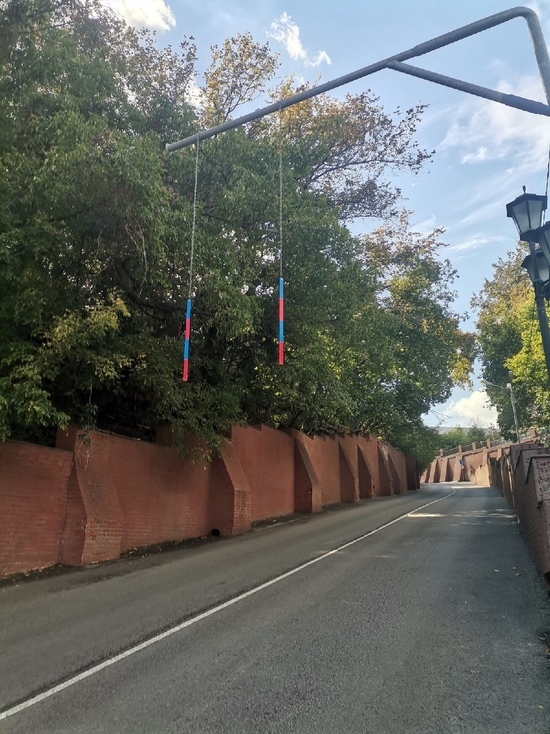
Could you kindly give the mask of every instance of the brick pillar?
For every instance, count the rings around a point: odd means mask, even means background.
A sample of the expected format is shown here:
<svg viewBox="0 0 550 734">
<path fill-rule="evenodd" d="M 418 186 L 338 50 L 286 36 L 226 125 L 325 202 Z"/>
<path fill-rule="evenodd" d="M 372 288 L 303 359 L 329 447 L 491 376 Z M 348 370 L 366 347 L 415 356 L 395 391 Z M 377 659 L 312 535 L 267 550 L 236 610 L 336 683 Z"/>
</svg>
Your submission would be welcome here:
<svg viewBox="0 0 550 734">
<path fill-rule="evenodd" d="M 221 460 L 223 467 L 231 485 L 233 494 L 232 511 L 232 517 L 226 519 L 225 526 L 232 525 L 232 534 L 239 534 L 248 532 L 251 527 L 251 493 L 249 484 L 236 454 L 235 449 L 231 441 L 227 441 L 222 448 Z"/>
<path fill-rule="evenodd" d="M 95 431 L 83 432 L 75 427 L 71 427 L 65 432 L 59 431 L 56 444 L 61 448 L 67 448 L 72 444 L 74 452 L 74 470 L 70 478 L 69 494 L 61 554 L 62 562 L 74 565 L 85 565 L 102 561 L 117 559 L 120 554 L 122 535 L 122 512 L 110 469 L 111 435 Z"/>
<path fill-rule="evenodd" d="M 310 513 L 320 512 L 322 508 L 322 500 L 320 484 L 306 447 L 304 441 L 308 440 L 304 435 L 297 431 L 293 431 L 294 445 L 294 475 L 295 497 L 295 512 Z"/>
</svg>

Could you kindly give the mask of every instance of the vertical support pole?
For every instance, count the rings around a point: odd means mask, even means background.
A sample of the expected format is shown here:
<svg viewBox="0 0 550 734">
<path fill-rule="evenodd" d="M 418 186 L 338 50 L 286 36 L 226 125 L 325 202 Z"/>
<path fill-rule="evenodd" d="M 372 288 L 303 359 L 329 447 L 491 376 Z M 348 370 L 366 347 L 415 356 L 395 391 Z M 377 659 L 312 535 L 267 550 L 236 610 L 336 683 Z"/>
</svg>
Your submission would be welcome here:
<svg viewBox="0 0 550 734">
<path fill-rule="evenodd" d="M 513 387 L 511 381 L 507 386 L 510 392 L 510 396 L 513 414 L 514 423 L 517 439 L 518 446 L 521 442 L 520 433 L 516 405 L 515 397 Z"/>
<path fill-rule="evenodd" d="M 192 299 L 188 297 L 186 309 L 186 313 L 184 337 L 184 344 L 182 366 L 182 382 L 188 382 L 189 366 L 189 352 L 191 328 L 191 319 Z"/>
<path fill-rule="evenodd" d="M 547 373 L 547 379 L 550 380 L 550 330 L 546 310 L 545 300 L 543 290 L 543 283 L 540 278 L 537 262 L 535 243 L 529 240 L 530 255 L 533 265 L 533 273 L 534 277 L 533 284 L 538 318 L 542 341 Z"/>
<path fill-rule="evenodd" d="M 278 305 L 279 325 L 278 348 L 278 365 L 284 365 L 284 281 L 283 277 L 279 277 L 279 298 Z"/>
</svg>

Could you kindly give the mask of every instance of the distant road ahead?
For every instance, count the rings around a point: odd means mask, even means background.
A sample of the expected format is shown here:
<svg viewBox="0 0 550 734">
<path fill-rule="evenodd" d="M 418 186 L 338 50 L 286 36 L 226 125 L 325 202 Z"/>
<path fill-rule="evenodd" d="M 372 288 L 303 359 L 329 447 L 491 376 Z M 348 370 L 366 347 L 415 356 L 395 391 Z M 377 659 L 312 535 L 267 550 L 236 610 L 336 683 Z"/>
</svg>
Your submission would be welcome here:
<svg viewBox="0 0 550 734">
<path fill-rule="evenodd" d="M 513 518 L 497 491 L 458 485 L 432 485 L 415 494 L 377 500 L 276 527 L 262 528 L 242 537 L 150 557 L 124 561 L 20 585 L 0 587 L 0 651 L 0 732 L 155 733 L 261 732 L 403 734 L 550 734 L 550 661 L 544 650 L 550 645 L 550 609 L 544 585 L 535 570 Z"/>
</svg>

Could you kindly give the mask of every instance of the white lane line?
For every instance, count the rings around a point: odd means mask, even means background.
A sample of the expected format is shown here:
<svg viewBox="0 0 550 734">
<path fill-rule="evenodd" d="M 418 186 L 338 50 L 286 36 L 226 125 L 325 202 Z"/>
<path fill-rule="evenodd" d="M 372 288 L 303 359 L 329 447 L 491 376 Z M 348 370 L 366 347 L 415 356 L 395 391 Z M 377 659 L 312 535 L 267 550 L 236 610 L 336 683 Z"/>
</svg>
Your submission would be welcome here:
<svg viewBox="0 0 550 734">
<path fill-rule="evenodd" d="M 208 610 L 173 627 L 109 659 L 104 661 L 73 677 L 15 706 L 0 713 L 0 721 L 6 719 L 51 697 L 109 667 L 203 620 L 317 563 L 383 530 L 425 508 L 450 497 L 456 493 L 455 488 L 451 493 L 417 508 L 379 527 L 320 556 L 302 564 L 293 569 Z"/>
</svg>

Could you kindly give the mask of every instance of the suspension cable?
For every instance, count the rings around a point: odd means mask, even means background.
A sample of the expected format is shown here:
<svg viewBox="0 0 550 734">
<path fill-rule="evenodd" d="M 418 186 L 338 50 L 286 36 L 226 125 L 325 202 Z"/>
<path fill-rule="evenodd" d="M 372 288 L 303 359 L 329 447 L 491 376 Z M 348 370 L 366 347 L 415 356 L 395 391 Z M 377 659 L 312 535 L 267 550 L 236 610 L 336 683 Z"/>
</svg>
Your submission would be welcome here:
<svg viewBox="0 0 550 734">
<path fill-rule="evenodd" d="M 195 243 L 196 223 L 197 196 L 198 182 L 199 151 L 200 143 L 199 138 L 197 135 L 196 147 L 194 186 L 192 217 L 191 244 L 190 253 L 189 278 L 188 285 L 188 295 L 186 309 L 182 363 L 182 381 L 187 383 L 189 374 L 189 357 L 191 326 L 192 298 L 193 272 Z"/>
</svg>

